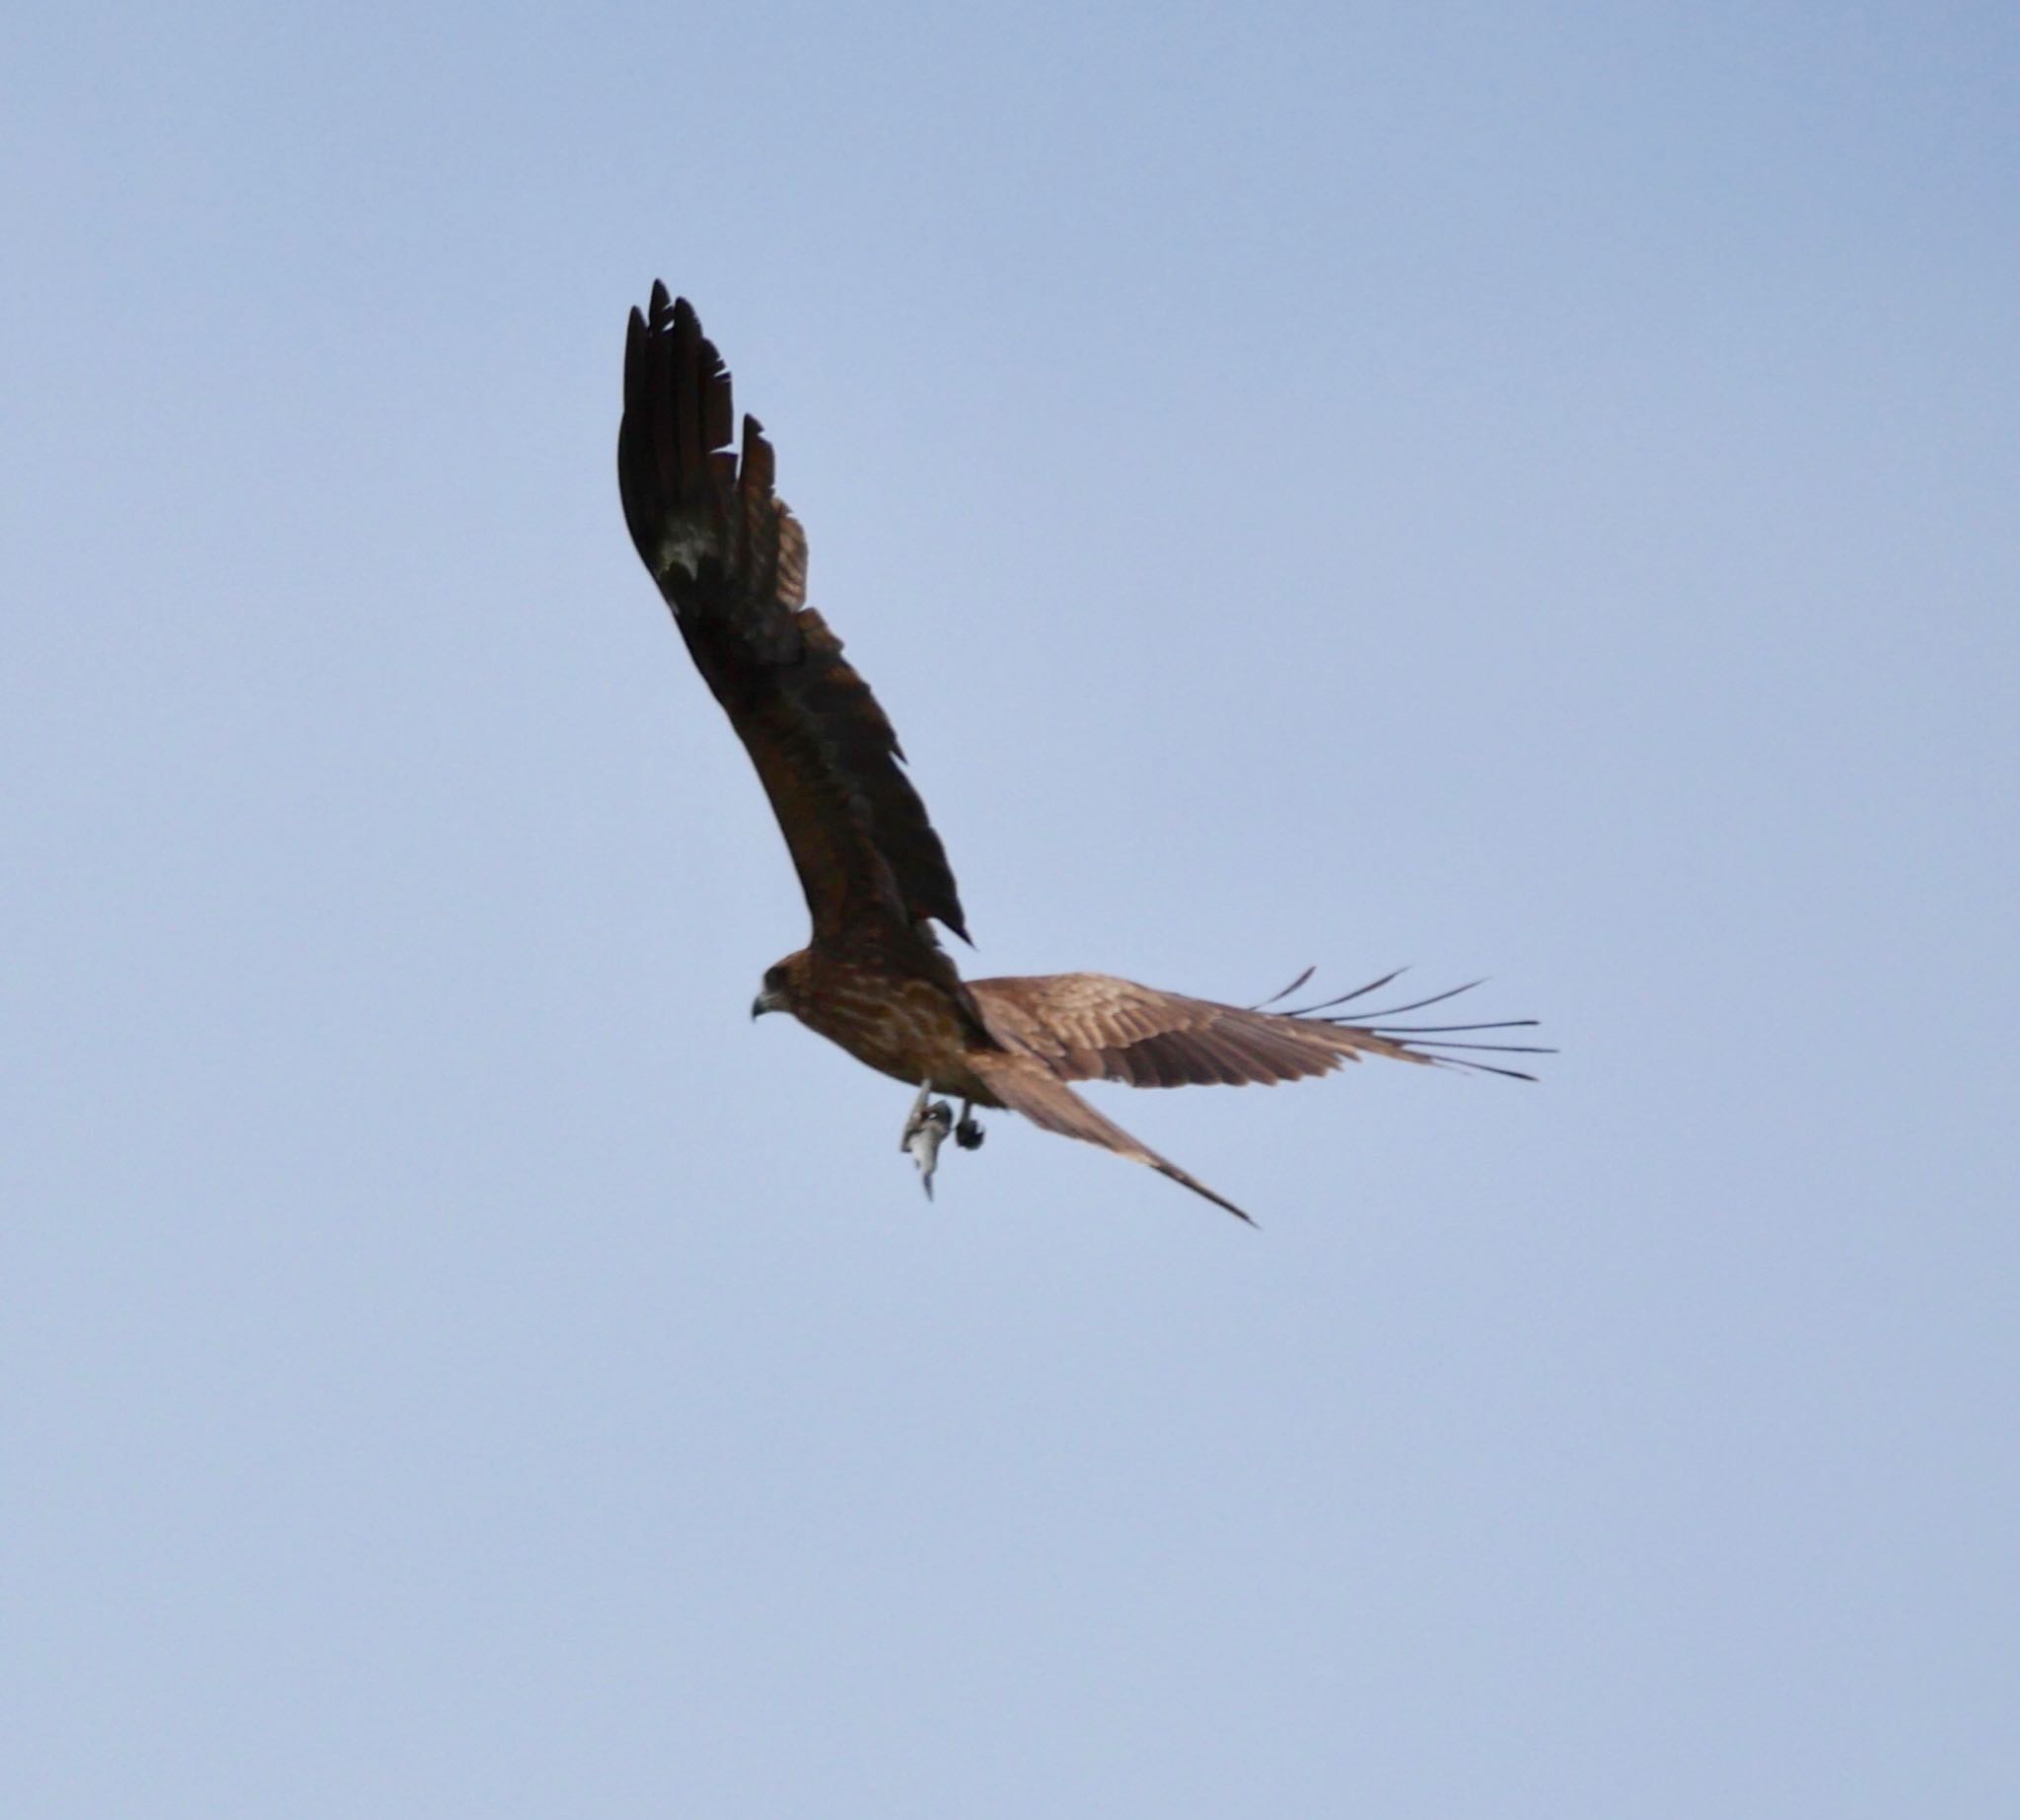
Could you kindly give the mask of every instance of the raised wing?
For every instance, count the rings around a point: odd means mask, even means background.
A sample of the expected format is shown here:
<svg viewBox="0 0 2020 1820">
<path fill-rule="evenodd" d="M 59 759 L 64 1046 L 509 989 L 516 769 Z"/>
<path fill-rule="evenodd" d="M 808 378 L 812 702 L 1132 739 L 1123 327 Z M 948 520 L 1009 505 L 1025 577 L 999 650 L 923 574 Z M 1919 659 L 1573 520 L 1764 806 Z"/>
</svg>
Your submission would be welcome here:
<svg viewBox="0 0 2020 1820">
<path fill-rule="evenodd" d="M 911 933 L 929 916 L 967 940 L 964 915 L 941 842 L 902 764 L 902 756 L 889 720 L 819 614 L 805 605 L 806 544 L 800 526 L 773 490 L 774 456 L 755 417 L 744 418 L 741 463 L 731 451 L 733 411 L 730 377 L 690 307 L 655 282 L 648 313 L 630 313 L 618 455 L 620 492 L 630 537 L 670 605 L 694 662 L 749 751 L 776 814 L 809 904 L 817 939 L 832 939 L 871 920 Z"/>
<path fill-rule="evenodd" d="M 1410 1004 L 1355 1014 L 1367 1023 L 1324 1014 L 1388 984 L 1395 975 L 1337 999 L 1288 1012 L 1231 1006 L 1155 989 L 1104 974 L 1072 974 L 968 982 L 974 1001 L 998 1042 L 1036 1056 L 1060 1080 L 1106 1079 L 1135 1086 L 1274 1083 L 1322 1074 L 1367 1054 L 1415 1062 L 1439 1062 L 1530 1078 L 1518 1070 L 1473 1059 L 1457 1052 L 1536 1053 L 1529 1046 L 1452 1041 L 1458 1036 L 1534 1024 L 1534 1020 L 1444 1026 L 1394 1025 L 1385 1020 L 1454 996 L 1450 991 Z"/>
</svg>

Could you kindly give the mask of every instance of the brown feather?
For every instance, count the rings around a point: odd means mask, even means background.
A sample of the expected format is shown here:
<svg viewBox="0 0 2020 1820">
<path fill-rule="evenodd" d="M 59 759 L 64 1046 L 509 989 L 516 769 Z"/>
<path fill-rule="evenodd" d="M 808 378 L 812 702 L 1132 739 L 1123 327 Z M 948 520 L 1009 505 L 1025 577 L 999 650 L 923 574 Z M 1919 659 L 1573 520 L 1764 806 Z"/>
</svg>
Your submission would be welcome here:
<svg viewBox="0 0 2020 1820">
<path fill-rule="evenodd" d="M 1149 1148 L 1107 1118 L 1047 1070 L 1037 1058 L 1026 1055 L 986 1054 L 969 1058 L 995 1103 L 1024 1115 L 1046 1130 L 1093 1143 L 1150 1167 L 1254 1226 L 1255 1221 L 1245 1210 Z"/>
<path fill-rule="evenodd" d="M 896 736 L 879 704 L 820 616 L 805 606 L 805 535 L 774 489 L 775 457 L 757 420 L 745 418 L 742 461 L 727 452 L 733 421 L 731 379 L 685 299 L 675 302 L 656 284 L 648 314 L 630 316 L 618 454 L 620 493 L 633 543 L 667 598 L 697 667 L 745 744 L 769 796 L 809 903 L 817 939 L 836 940 L 870 922 L 895 930 L 922 949 L 936 946 L 921 924 L 929 916 L 967 940 L 965 917 L 943 846 L 902 765 Z"/>
<path fill-rule="evenodd" d="M 1333 1025 L 1278 1013 L 1251 1010 L 1158 990 L 1105 975 L 1073 974 L 971 981 L 969 988 L 984 1021 L 1000 1042 L 1039 1056 L 1059 1079 L 1108 1079 L 1137 1086 L 1273 1083 L 1323 1074 L 1367 1053 L 1419 1063 L 1435 1059 L 1399 1041 L 1362 1027 Z"/>
</svg>

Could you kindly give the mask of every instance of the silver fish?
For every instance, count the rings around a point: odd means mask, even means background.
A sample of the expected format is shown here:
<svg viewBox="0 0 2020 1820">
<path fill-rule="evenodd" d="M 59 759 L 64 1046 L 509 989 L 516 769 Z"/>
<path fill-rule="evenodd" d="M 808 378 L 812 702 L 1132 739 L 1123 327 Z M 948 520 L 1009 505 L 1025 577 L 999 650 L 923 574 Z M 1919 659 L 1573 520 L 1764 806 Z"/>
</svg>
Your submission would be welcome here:
<svg viewBox="0 0 2020 1820">
<path fill-rule="evenodd" d="M 922 1185 L 929 1201 L 933 1198 L 933 1178 L 936 1170 L 938 1153 L 952 1127 L 953 1117 L 951 1107 L 945 1101 L 930 1101 L 923 1090 L 902 1134 L 901 1147 L 915 1159 L 921 1174 Z"/>
</svg>

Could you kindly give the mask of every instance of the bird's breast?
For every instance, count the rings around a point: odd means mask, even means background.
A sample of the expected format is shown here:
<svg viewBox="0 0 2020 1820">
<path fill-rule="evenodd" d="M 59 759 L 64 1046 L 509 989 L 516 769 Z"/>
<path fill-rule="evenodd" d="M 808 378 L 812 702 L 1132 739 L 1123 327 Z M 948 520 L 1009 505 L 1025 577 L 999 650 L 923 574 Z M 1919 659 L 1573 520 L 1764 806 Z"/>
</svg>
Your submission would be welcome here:
<svg viewBox="0 0 2020 1820">
<path fill-rule="evenodd" d="M 945 1091 L 958 1091 L 969 1070 L 961 1057 L 973 1039 L 958 1007 L 945 990 L 924 980 L 884 975 L 843 964 L 830 964 L 801 984 L 794 1007 L 801 1021 L 873 1068 L 915 1084 L 931 1079 Z"/>
</svg>

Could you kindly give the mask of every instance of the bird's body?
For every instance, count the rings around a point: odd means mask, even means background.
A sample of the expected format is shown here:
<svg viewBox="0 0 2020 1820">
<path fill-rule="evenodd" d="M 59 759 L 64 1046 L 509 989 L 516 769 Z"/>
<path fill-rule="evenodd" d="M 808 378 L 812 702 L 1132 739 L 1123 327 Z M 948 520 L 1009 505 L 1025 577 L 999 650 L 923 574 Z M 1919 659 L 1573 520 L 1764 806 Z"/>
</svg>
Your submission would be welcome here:
<svg viewBox="0 0 2020 1820">
<path fill-rule="evenodd" d="M 1513 1046 L 1452 1043 L 1451 1033 L 1501 1026 L 1399 1027 L 1381 1021 L 1407 1005 L 1350 1022 L 1336 1007 L 1388 983 L 1289 1012 L 1219 1004 L 1090 973 L 964 982 L 933 930 L 936 922 L 967 940 L 966 919 L 942 844 L 904 769 L 892 726 L 821 616 L 805 604 L 806 539 L 773 488 L 774 456 L 755 418 L 744 418 L 741 460 L 733 453 L 730 378 L 690 308 L 655 284 L 649 311 L 630 316 L 617 466 L 628 530 L 673 612 L 695 664 L 749 751 L 783 832 L 813 916 L 810 945 L 768 969 L 753 1013 L 784 1009 L 869 1066 L 921 1090 L 904 1140 L 929 1176 L 947 1122 L 923 1123 L 931 1093 L 1021 1113 L 1046 1129 L 1097 1143 L 1148 1165 L 1246 1219 L 1240 1208 L 1138 1142 L 1072 1091 L 1069 1082 L 1102 1078 L 1141 1086 L 1283 1081 L 1320 1073 L 1367 1054 L 1514 1072 L 1448 1052 Z M 966 1116 L 953 1131 L 966 1148 L 981 1140 Z"/>
<path fill-rule="evenodd" d="M 876 956 L 830 956 L 804 949 L 782 963 L 789 973 L 789 1009 L 803 1023 L 872 1068 L 906 1083 L 992 1106 L 996 1103 L 974 1062 L 977 1054 L 993 1047 L 987 1032 L 964 1001 L 969 996 L 935 979 L 882 965 Z"/>
</svg>

